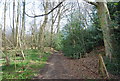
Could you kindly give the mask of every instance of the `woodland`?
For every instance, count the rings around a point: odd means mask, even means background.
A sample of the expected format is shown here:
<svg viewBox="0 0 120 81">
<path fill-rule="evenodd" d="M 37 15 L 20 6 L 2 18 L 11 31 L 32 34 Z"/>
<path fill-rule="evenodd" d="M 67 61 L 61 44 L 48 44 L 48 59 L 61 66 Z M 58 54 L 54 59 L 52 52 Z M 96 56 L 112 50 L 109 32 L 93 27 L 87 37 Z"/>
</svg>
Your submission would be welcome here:
<svg viewBox="0 0 120 81">
<path fill-rule="evenodd" d="M 116 2 L 114 0 L 110 2 L 105 0 L 101 0 L 100 2 L 96 0 L 92 1 L 88 0 L 72 0 L 74 1 L 66 0 L 60 0 L 56 1 L 52 0 L 0 0 L 0 79 L 4 81 L 4 79 L 119 79 L 120 77 L 120 1 Z"/>
</svg>

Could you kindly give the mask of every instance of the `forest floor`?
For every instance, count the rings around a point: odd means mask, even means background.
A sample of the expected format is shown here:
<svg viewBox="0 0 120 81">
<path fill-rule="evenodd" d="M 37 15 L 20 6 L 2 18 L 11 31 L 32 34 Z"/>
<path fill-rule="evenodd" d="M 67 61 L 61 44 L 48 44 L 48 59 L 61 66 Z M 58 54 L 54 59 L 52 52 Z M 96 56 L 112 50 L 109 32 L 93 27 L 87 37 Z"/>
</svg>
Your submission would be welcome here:
<svg viewBox="0 0 120 81">
<path fill-rule="evenodd" d="M 37 79 L 102 79 L 101 75 L 98 72 L 98 54 L 96 53 L 104 54 L 104 48 L 102 47 L 97 50 L 94 50 L 92 51 L 83 58 L 79 59 L 72 59 L 65 56 L 64 55 L 63 53 L 53 50 L 55 49 L 49 50 L 45 50 L 51 52 L 42 53 L 38 50 L 33 49 L 35 50 L 28 49 L 30 50 L 24 50 L 25 56 L 26 54 L 26 59 L 24 60 L 22 60 L 22 57 L 18 56 L 17 55 L 15 61 L 13 56 L 11 59 L 13 59 L 10 63 L 10 65 L 8 66 L 5 65 L 5 60 L 0 60 L 0 63 L 2 63 L 2 72 L 0 72 L 4 76 L 1 76 L 5 79 L 32 79 L 30 78 Z M 112 76 L 114 75 L 109 74 L 111 79 L 117 78 L 119 77 Z M 14 51 L 12 51 L 8 53 L 11 55 L 14 54 Z M 112 69 L 113 71 L 113 68 Z"/>
<path fill-rule="evenodd" d="M 37 77 L 33 78 L 36 79 L 102 79 L 101 75 L 98 72 L 98 60 L 97 56 L 93 55 L 94 56 L 87 56 L 86 58 L 76 59 L 71 59 L 66 57 L 61 53 L 57 52 L 59 53 L 53 53 L 48 60 L 47 64 L 46 65 L 43 69 L 40 70 L 40 72 Z M 110 78 L 115 78 L 114 76 L 110 74 Z"/>
<path fill-rule="evenodd" d="M 92 57 L 90 57 L 79 59 L 71 59 L 66 57 L 62 54 L 58 53 L 55 53 L 51 55 L 45 67 L 41 70 L 40 69 L 40 74 L 35 78 L 42 79 L 99 79 L 101 78 L 99 74 L 98 73 L 98 61 L 96 56 Z"/>
</svg>

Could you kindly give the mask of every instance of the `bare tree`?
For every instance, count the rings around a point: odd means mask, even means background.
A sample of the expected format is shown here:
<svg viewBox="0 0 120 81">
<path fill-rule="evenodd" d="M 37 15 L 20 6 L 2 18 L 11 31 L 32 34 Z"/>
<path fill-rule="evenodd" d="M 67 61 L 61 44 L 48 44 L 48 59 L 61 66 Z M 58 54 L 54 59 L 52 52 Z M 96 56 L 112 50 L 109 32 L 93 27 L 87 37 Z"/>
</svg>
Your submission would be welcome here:
<svg viewBox="0 0 120 81">
<path fill-rule="evenodd" d="M 6 17 L 7 5 L 7 0 L 5 0 L 4 9 L 4 32 L 3 36 L 4 44 L 4 52 L 6 56 L 5 59 L 6 57 L 6 65 L 9 65 L 9 58 L 7 54 L 7 50 L 6 43 L 7 42 L 6 39 Z"/>
<path fill-rule="evenodd" d="M 27 1 L 24 0 L 23 3 L 23 7 L 22 20 L 22 26 L 21 37 L 23 45 L 25 46 L 25 2 Z"/>
<path fill-rule="evenodd" d="M 51 18 L 52 21 L 51 26 L 51 42 L 50 47 L 54 46 L 53 45 L 53 35 L 54 31 L 53 33 L 54 27 L 54 25 L 59 14 L 60 10 L 59 9 L 57 10 L 54 12 L 54 11 L 50 14 L 52 15 Z M 51 6 L 54 7 L 55 3 L 56 2 L 52 2 Z"/>
<path fill-rule="evenodd" d="M 36 32 L 37 28 L 36 23 L 36 18 L 34 18 L 33 22 L 34 22 L 31 27 L 32 31 L 31 29 L 31 43 L 32 41 L 31 48 L 34 49 L 35 48 L 36 50 L 37 44 L 37 30 Z M 35 15 L 35 1 L 33 4 L 33 10 L 34 8 L 33 12 Z"/>
<path fill-rule="evenodd" d="M 39 32 L 38 45 L 39 45 L 38 48 L 39 49 L 42 51 L 44 48 L 43 39 L 44 41 L 44 30 L 47 23 L 48 17 L 48 15 L 45 15 L 44 19 L 43 23 L 40 28 Z M 48 12 L 48 2 L 46 0 L 46 5 L 45 3 L 44 8 L 45 14 Z"/>
<path fill-rule="evenodd" d="M 13 38 L 12 36 L 13 40 L 14 46 L 15 44 L 15 24 L 14 26 L 15 20 L 14 21 L 15 17 L 15 0 L 13 0 L 13 23 L 12 34 Z"/>
<path fill-rule="evenodd" d="M 60 5 L 58 11 L 59 11 L 58 15 L 59 13 L 58 18 L 57 30 L 57 33 L 59 33 L 60 26 L 61 16 L 62 15 L 60 11 L 61 10 L 61 6 Z"/>
<path fill-rule="evenodd" d="M 2 50 L 2 25 L 0 23 L 0 50 Z M 0 57 L 1 59 L 1 55 Z"/>
<path fill-rule="evenodd" d="M 16 48 L 17 48 L 19 44 L 17 43 L 19 43 L 18 38 L 18 31 L 19 25 L 19 21 L 20 9 L 20 0 L 18 0 L 17 12 L 17 16 L 16 27 L 16 31 L 15 40 L 15 44 Z"/>
<path fill-rule="evenodd" d="M 25 13 L 27 16 L 32 18 L 39 17 L 43 16 L 48 15 L 61 5 L 65 0 L 63 0 L 59 3 L 53 8 L 48 12 L 40 15 L 36 15 L 32 16 L 28 15 L 25 11 Z M 47 2 L 47 1 L 46 0 L 46 2 Z"/>
</svg>

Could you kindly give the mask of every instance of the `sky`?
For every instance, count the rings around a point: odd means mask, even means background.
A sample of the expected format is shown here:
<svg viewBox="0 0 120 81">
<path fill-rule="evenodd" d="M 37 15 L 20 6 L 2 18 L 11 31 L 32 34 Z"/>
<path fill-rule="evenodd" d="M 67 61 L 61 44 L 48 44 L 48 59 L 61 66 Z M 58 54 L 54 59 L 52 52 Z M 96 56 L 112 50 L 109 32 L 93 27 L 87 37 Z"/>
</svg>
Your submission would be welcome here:
<svg viewBox="0 0 120 81">
<path fill-rule="evenodd" d="M 33 15 L 34 11 L 36 15 L 43 14 L 44 13 L 43 8 L 44 7 L 40 6 L 41 2 L 40 4 L 41 0 L 26 0 L 26 13 L 30 14 L 28 15 Z M 12 21 L 13 13 L 12 9 L 13 11 L 13 6 L 12 8 L 13 5 L 12 0 L 7 0 L 7 14 L 6 12 L 7 18 L 6 17 L 7 26 L 6 31 L 11 31 Z M 4 21 L 3 22 L 4 16 L 4 0 L 1 0 L 0 5 L 0 26 L 1 24 L 3 29 L 3 25 Z M 26 30 L 29 31 L 30 29 L 30 23 L 32 23 L 34 19 L 32 18 L 28 18 L 30 17 L 25 16 L 26 22 Z M 37 19 L 36 17 L 36 22 L 38 25 L 39 26 L 41 21 L 42 24 L 42 22 L 44 17 L 38 17 Z M 22 1 L 21 4 L 20 3 L 21 6 L 21 10 L 22 8 Z M 15 10 L 16 9 L 15 11 L 17 11 L 17 6 L 16 6 Z M 17 4 L 17 0 L 15 4 L 17 5 Z M 17 14 L 14 16 L 17 17 Z M 35 4 L 36 5 L 33 4 L 34 2 Z M 21 1 L 23 0 L 19 0 Z"/>
<path fill-rule="evenodd" d="M 33 15 L 35 12 L 36 15 L 43 14 L 44 13 L 43 8 L 41 5 L 42 0 L 26 0 L 26 13 L 30 14 L 28 15 Z M 6 31 L 7 32 L 11 32 L 12 23 L 13 11 L 13 5 L 12 1 L 14 0 L 7 0 L 7 14 L 6 14 L 7 16 L 6 21 L 7 23 L 6 28 L 7 26 Z M 3 27 L 4 19 L 3 21 L 4 17 L 4 13 L 3 15 L 4 11 L 4 0 L 0 0 L 0 27 L 1 25 L 3 29 Z M 25 16 L 26 28 L 26 32 L 28 32 L 28 34 L 31 28 L 31 24 L 29 23 L 33 23 L 33 20 L 35 19 Z M 45 17 L 38 17 L 37 19 L 36 17 L 36 22 L 38 27 L 40 27 L 40 25 L 43 21 L 43 18 Z M 60 23 L 61 28 L 65 26 L 67 22 L 67 18 L 63 18 L 61 21 L 61 25 Z M 74 2 L 77 0 L 66 0 L 66 2 Z M 16 4 L 15 2 L 16 6 L 15 10 L 16 9 L 15 11 L 17 11 L 17 1 L 19 0 L 16 0 Z M 22 5 L 22 0 L 20 0 L 21 4 L 20 3 L 21 6 L 21 10 L 23 8 Z M 81 2 L 82 4 L 83 0 L 78 0 L 80 4 Z M 57 3 L 57 0 L 48 0 L 52 2 L 52 1 L 56 1 Z M 14 16 L 17 17 L 17 14 Z M 56 21 L 55 26 L 57 23 Z M 81 7 L 83 6 L 81 5 L 80 5 Z M 51 23 L 49 22 L 48 22 L 49 24 Z M 21 24 L 18 25 L 21 26 Z M 69 13 L 68 11 L 67 14 Z M 20 15 L 22 15 L 21 13 Z M 49 26 L 48 24 L 47 26 Z M 50 15 L 49 16 L 50 18 Z"/>
</svg>

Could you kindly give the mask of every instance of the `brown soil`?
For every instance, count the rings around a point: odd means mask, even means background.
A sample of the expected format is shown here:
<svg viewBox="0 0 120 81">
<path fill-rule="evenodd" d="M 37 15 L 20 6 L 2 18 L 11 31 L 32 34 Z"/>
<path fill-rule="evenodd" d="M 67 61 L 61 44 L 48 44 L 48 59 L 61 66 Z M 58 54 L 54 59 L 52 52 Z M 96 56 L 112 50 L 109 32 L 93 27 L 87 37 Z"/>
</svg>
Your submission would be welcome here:
<svg viewBox="0 0 120 81">
<path fill-rule="evenodd" d="M 49 58 L 47 62 L 47 63 L 44 68 L 40 70 L 40 72 L 37 77 L 33 78 L 36 79 L 103 79 L 99 73 L 98 72 L 98 58 L 97 54 L 99 53 L 103 53 L 104 55 L 104 47 L 99 47 L 98 49 L 91 51 L 88 55 L 87 53 L 85 58 L 77 59 L 72 59 L 65 57 L 62 53 L 62 52 L 53 51 L 52 53 L 53 53 Z M 119 79 L 119 77 L 115 76 L 114 76 L 109 73 L 110 78 L 115 79 Z"/>
<path fill-rule="evenodd" d="M 93 55 L 95 56 L 89 56 L 85 58 L 77 59 L 70 59 L 64 56 L 63 54 L 59 53 L 55 53 L 51 55 L 45 67 L 41 70 L 40 69 L 40 74 L 35 78 L 40 79 L 102 79 L 99 73 L 98 72 L 98 60 L 97 56 Z"/>
</svg>

